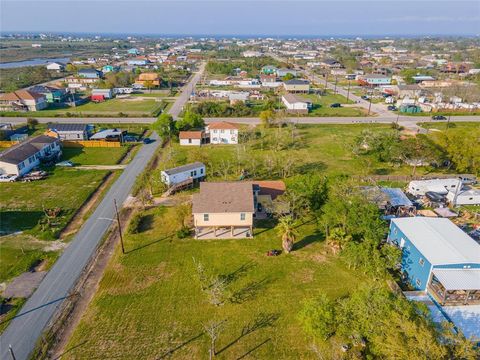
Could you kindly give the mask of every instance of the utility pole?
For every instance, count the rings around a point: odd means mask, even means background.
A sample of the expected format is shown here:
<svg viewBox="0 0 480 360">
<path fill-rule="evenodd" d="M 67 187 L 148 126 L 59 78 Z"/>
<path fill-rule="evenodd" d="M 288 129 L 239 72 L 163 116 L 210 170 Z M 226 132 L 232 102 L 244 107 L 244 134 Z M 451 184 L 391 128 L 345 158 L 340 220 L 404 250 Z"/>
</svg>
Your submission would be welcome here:
<svg viewBox="0 0 480 360">
<path fill-rule="evenodd" d="M 16 360 L 16 358 L 14 354 L 12 346 L 9 344 L 9 351 L 12 358 L 12 360 Z"/>
<path fill-rule="evenodd" d="M 121 227 L 120 218 L 117 206 L 116 199 L 114 199 L 114 204 L 116 215 L 118 227 L 120 239 L 121 244 L 122 254 L 125 254 L 124 244 L 123 241 L 123 237 Z"/>
<path fill-rule="evenodd" d="M 367 116 L 371 115 L 370 114 L 372 102 L 372 98 L 370 95 L 369 100 L 369 105 L 368 112 Z"/>
<path fill-rule="evenodd" d="M 334 94 L 338 93 L 337 92 L 337 84 L 338 78 L 339 77 L 335 76 L 335 81 L 334 90 Z"/>
<path fill-rule="evenodd" d="M 348 105 L 349 98 L 350 86 L 351 82 L 349 79 L 348 83 L 347 94 L 347 103 Z"/>
</svg>

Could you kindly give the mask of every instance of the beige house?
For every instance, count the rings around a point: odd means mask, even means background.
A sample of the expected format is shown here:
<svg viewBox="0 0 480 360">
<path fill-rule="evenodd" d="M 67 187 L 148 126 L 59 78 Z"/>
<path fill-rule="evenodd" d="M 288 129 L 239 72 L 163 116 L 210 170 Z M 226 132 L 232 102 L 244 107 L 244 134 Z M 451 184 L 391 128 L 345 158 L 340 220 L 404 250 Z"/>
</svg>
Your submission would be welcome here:
<svg viewBox="0 0 480 360">
<path fill-rule="evenodd" d="M 284 82 L 284 89 L 289 92 L 296 93 L 308 93 L 310 90 L 310 84 L 308 80 L 298 79 L 294 79 Z"/>
<path fill-rule="evenodd" d="M 255 212 L 254 189 L 252 182 L 204 182 L 200 184 L 200 193 L 193 195 L 193 201 L 192 212 L 194 220 L 195 234 L 195 238 L 244 238 L 253 236 L 253 217 Z"/>
<path fill-rule="evenodd" d="M 46 97 L 42 94 L 36 93 L 29 90 L 19 90 L 14 92 L 2 94 L 0 96 L 0 110 L 5 111 L 38 111 L 46 108 L 48 104 L 47 105 Z"/>
</svg>

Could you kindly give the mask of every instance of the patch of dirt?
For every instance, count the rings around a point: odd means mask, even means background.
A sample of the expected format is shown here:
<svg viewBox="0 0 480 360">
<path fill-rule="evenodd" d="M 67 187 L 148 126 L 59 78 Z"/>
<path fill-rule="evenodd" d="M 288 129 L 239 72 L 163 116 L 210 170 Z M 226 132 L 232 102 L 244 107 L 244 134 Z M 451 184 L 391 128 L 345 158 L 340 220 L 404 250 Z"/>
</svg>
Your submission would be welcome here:
<svg viewBox="0 0 480 360">
<path fill-rule="evenodd" d="M 57 241 L 49 241 L 47 245 L 42 249 L 47 252 L 53 251 L 57 251 L 65 249 L 68 245 L 68 244 L 60 240 L 55 240 Z"/>
<path fill-rule="evenodd" d="M 311 260 L 312 260 L 318 263 L 323 263 L 328 261 L 328 258 L 326 254 L 318 253 L 316 253 L 311 256 Z"/>
<path fill-rule="evenodd" d="M 314 279 L 314 270 L 310 268 L 305 268 L 300 271 L 296 272 L 294 276 L 296 282 L 304 284 L 312 282 Z"/>
</svg>

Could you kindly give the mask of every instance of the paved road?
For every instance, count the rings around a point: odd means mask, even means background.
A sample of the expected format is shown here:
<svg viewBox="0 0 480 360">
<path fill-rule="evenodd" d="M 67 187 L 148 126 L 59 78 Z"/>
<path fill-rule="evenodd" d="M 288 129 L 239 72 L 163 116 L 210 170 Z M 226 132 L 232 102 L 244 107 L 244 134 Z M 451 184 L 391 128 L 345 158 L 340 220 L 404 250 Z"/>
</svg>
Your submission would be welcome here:
<svg viewBox="0 0 480 360">
<path fill-rule="evenodd" d="M 328 89 L 334 90 L 341 95 L 345 97 L 356 102 L 356 105 L 365 108 L 366 110 L 370 110 L 370 114 L 376 113 L 381 116 L 393 118 L 396 118 L 396 115 L 388 111 L 386 104 L 379 103 L 375 104 L 361 98 L 361 97 L 354 94 L 350 91 L 344 89 L 340 86 L 336 86 L 332 83 L 327 81 L 326 85 Z M 311 81 L 320 85 L 325 84 L 325 79 L 317 75 L 311 70 L 301 70 L 297 64 L 293 64 L 296 70 L 304 73 Z M 267 54 L 278 61 L 288 63 L 287 59 L 285 59 L 273 53 L 269 53 Z"/>
<path fill-rule="evenodd" d="M 157 141 L 143 146 L 115 183 L 111 187 L 104 198 L 48 273 L 34 294 L 30 297 L 17 316 L 0 337 L 0 359 L 10 359 L 7 346 L 11 344 L 17 360 L 23 360 L 28 358 L 29 353 L 33 350 L 37 340 L 45 329 L 50 320 L 65 298 L 69 296 L 72 289 L 87 264 L 94 254 L 102 238 L 112 223 L 104 218 L 113 219 L 115 215 L 113 203 L 115 198 L 120 208 L 129 194 L 138 174 L 140 174 L 154 154 L 155 149 L 161 144 L 156 133 L 151 137 Z"/>
<path fill-rule="evenodd" d="M 89 261 L 95 253 L 102 238 L 111 225 L 111 221 L 105 219 L 113 219 L 115 215 L 113 202 L 115 198 L 120 209 L 128 196 L 137 177 L 149 162 L 160 143 L 158 136 L 155 132 L 151 137 L 155 142 L 143 145 L 134 158 L 126 167 L 119 178 L 112 186 L 94 212 L 81 228 L 72 241 L 48 273 L 38 288 L 28 300 L 19 313 L 0 337 L 0 360 L 11 359 L 7 345 L 11 344 L 17 360 L 27 359 L 39 338 L 59 307 L 70 293 Z M 198 82 L 203 72 L 205 64 L 202 64 L 199 70 L 184 87 L 181 94 L 176 100 L 169 112 L 176 118 L 189 98 L 192 87 Z M 42 118 L 39 122 L 59 121 L 82 122 L 109 122 L 128 123 L 135 122 L 144 123 L 146 119 L 150 122 L 154 122 L 154 118 L 120 118 L 80 119 Z M 2 118 L 0 122 L 5 122 L 6 118 Z"/>
<path fill-rule="evenodd" d="M 182 110 L 184 105 L 189 99 L 193 89 L 200 79 L 203 74 L 206 64 L 202 62 L 198 70 L 191 78 L 188 84 L 183 87 L 181 93 L 171 108 L 170 107 L 169 113 L 174 117 L 172 118 L 177 119 Z"/>
</svg>

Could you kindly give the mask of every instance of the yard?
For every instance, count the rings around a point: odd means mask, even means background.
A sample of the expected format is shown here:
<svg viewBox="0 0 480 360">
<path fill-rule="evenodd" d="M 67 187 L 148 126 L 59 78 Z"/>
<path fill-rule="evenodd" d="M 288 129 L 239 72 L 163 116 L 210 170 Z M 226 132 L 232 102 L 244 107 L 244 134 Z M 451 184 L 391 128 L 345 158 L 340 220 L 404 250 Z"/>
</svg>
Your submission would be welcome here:
<svg viewBox="0 0 480 360">
<path fill-rule="evenodd" d="M 380 162 L 371 155 L 356 156 L 351 150 L 356 136 L 368 129 L 375 133 L 390 130 L 390 126 L 381 124 L 352 124 L 350 125 L 297 125 L 295 145 L 277 151 L 276 146 L 283 141 L 288 141 L 291 137 L 290 132 L 284 128 L 283 136 L 277 137 L 278 129 L 274 128 L 268 129 L 261 135 L 247 141 L 244 146 L 211 145 L 200 148 L 181 146 L 175 143 L 171 152 L 167 151 L 161 164 L 165 168 L 182 165 L 194 161 L 202 161 L 206 163 L 208 169 L 209 179 L 218 180 L 226 179 L 235 181 L 239 178 L 243 166 L 255 168 L 260 178 L 275 176 L 272 171 L 262 171 L 263 164 L 278 161 L 280 166 L 285 166 L 287 159 L 294 162 L 294 167 L 298 173 L 320 172 L 328 176 L 380 174 L 401 175 L 411 173 L 411 168 L 407 166 L 394 166 Z M 417 169 L 418 173 L 424 169 Z M 225 177 L 226 169 L 229 173 Z"/>
<path fill-rule="evenodd" d="M 97 188 L 106 175 L 108 171 L 63 169 L 55 168 L 47 179 L 28 183 L 0 183 L 0 219 L 2 227 L 2 235 L 0 239 L 0 283 L 9 281 L 26 271 L 30 271 L 37 267 L 44 271 L 49 269 L 57 259 L 65 245 L 64 241 L 54 240 L 79 208 Z M 52 209 L 57 207 L 61 209 L 60 214 L 52 220 L 52 227 L 46 225 L 44 209 Z"/>
<path fill-rule="evenodd" d="M 59 109 L 52 108 L 34 112 L 0 112 L 0 115 L 5 116 L 13 116 L 17 115 L 35 117 L 35 116 L 39 117 L 72 116 L 92 115 L 105 116 L 116 116 L 121 113 L 133 116 L 152 116 L 152 114 L 165 106 L 165 103 L 154 99 L 144 99 L 132 96 L 131 98 L 123 99 L 117 98 L 98 103 L 90 102 L 74 107 L 58 108 Z"/>
<path fill-rule="evenodd" d="M 313 105 L 311 110 L 308 115 L 311 116 L 323 116 L 327 117 L 342 116 L 366 116 L 366 111 L 360 107 L 350 106 L 354 103 L 350 99 L 347 103 L 347 99 L 343 95 L 327 92 L 327 94 L 322 96 L 316 95 L 315 94 L 301 95 L 299 97 L 307 99 L 311 101 Z M 336 103 L 342 104 L 342 107 L 338 108 L 331 108 L 330 105 Z"/>
<path fill-rule="evenodd" d="M 115 165 L 123 158 L 130 148 L 130 146 L 123 146 L 115 148 L 89 148 L 85 147 L 81 148 L 74 147 L 68 148 L 64 147 L 62 150 L 63 153 L 62 158 L 64 160 L 68 160 L 72 162 L 76 165 Z"/>
<path fill-rule="evenodd" d="M 261 224 L 256 228 L 254 239 L 201 241 L 190 239 L 175 239 L 171 209 L 158 208 L 145 212 L 142 224 L 143 231 L 139 234 L 126 236 L 125 243 L 127 254 L 122 256 L 118 248 L 110 262 L 93 300 L 65 349 L 71 349 L 61 358 L 68 359 L 98 358 L 149 359 L 199 359 L 208 357 L 209 340 L 202 325 L 211 320 L 226 321 L 217 342 L 218 359 L 258 358 L 267 359 L 312 358 L 309 343 L 296 318 L 303 300 L 322 290 L 332 298 L 345 296 L 367 280 L 360 274 L 350 271 L 338 259 L 324 253 L 323 236 L 313 224 L 305 224 L 298 228 L 300 235 L 293 253 L 276 257 L 266 257 L 267 250 L 281 248 L 281 241 L 272 224 Z M 227 280 L 226 302 L 221 306 L 211 306 L 197 281 L 193 258 L 202 263 L 209 275 L 224 276 Z"/>
</svg>

